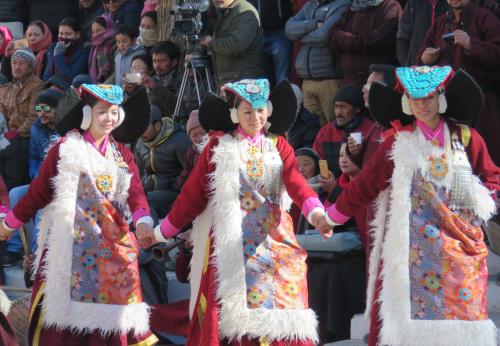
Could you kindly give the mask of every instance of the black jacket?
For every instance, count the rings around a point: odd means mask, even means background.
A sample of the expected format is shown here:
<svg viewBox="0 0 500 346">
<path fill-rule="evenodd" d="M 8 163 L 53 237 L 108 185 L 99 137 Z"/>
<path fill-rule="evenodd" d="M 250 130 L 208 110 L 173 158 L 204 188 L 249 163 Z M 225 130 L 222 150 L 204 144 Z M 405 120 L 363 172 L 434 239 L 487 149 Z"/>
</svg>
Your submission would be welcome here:
<svg viewBox="0 0 500 346">
<path fill-rule="evenodd" d="M 261 22 L 262 29 L 266 32 L 271 32 L 280 30 L 284 29 L 286 22 L 293 14 L 293 12 L 291 0 L 248 0 L 257 10 L 259 14 Z"/>
<path fill-rule="evenodd" d="M 442 14 L 446 12 L 449 7 L 446 0 L 409 0 L 404 7 L 403 14 L 399 22 L 397 36 L 397 45 L 396 49 L 398 61 L 402 66 L 408 66 L 417 65 L 417 55 L 423 44 L 427 30 L 431 27 L 434 14 L 434 21 Z"/>
<path fill-rule="evenodd" d="M 138 140 L 134 152 L 142 183 L 146 192 L 157 190 L 168 190 L 179 191 L 180 187 L 178 183 L 178 178 L 183 170 L 186 166 L 185 161 L 186 153 L 191 143 L 186 133 L 180 125 L 173 122 L 169 117 L 163 120 L 162 129 L 158 135 L 153 141 L 145 143 L 142 138 Z"/>
</svg>

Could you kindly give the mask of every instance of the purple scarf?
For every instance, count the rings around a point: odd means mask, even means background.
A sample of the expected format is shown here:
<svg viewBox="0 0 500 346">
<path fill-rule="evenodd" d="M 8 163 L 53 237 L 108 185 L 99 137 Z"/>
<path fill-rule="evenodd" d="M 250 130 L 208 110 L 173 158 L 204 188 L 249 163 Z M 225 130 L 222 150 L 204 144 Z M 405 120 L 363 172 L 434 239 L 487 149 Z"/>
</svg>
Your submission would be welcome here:
<svg viewBox="0 0 500 346">
<path fill-rule="evenodd" d="M 102 16 L 106 21 L 107 27 L 104 31 L 92 36 L 92 46 L 89 58 L 89 74 L 94 82 L 102 82 L 112 73 L 113 63 L 112 49 L 115 43 L 115 31 L 113 23 L 110 18 L 106 16 Z"/>
</svg>

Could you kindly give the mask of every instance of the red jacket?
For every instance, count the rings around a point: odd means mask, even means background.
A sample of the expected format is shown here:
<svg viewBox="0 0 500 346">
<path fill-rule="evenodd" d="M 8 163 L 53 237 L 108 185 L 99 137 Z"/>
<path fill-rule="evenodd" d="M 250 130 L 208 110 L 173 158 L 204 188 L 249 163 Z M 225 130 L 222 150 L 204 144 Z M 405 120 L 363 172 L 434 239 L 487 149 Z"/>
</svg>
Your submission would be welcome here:
<svg viewBox="0 0 500 346">
<path fill-rule="evenodd" d="M 471 3 L 463 9 L 462 20 L 458 23 L 454 23 L 448 14 L 444 14 L 438 17 L 434 25 L 428 30 L 422 47 L 417 57 L 418 59 L 417 63 L 422 64 L 421 57 L 426 47 L 440 48 L 440 54 L 438 60 L 432 65 L 451 65 L 454 70 L 461 68 L 468 72 L 475 79 L 480 83 L 483 88 L 489 86 L 489 84 L 498 82 L 500 75 L 500 21 L 489 10 L 478 7 Z M 458 29 L 461 29 L 469 34 L 471 41 L 471 47 L 469 51 L 465 51 L 463 47 L 450 41 L 444 41 L 441 35 L 453 32 Z"/>
<path fill-rule="evenodd" d="M 351 84 L 365 85 L 368 75 L 368 69 L 370 64 L 390 64 L 397 65 L 396 52 L 396 36 L 399 20 L 402 15 L 402 9 L 399 3 L 395 0 L 385 0 L 379 5 L 368 9 L 364 11 L 357 11 L 353 12 L 350 8 L 346 10 L 341 18 L 330 30 L 330 47 L 333 53 L 339 58 L 341 67 L 344 74 L 344 83 Z"/>
</svg>

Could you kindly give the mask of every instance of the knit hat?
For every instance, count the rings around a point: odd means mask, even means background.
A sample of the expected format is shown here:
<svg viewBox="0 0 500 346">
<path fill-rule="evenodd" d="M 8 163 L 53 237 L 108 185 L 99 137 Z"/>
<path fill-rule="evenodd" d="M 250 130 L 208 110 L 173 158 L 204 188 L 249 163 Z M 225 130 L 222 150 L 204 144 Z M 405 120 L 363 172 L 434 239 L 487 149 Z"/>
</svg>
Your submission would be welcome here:
<svg viewBox="0 0 500 346">
<path fill-rule="evenodd" d="M 46 81 L 44 85 L 44 89 L 47 89 L 53 86 L 65 91 L 71 86 L 71 81 L 69 77 L 68 78 L 65 74 L 59 73 L 61 74 L 56 74 L 51 77 Z"/>
<path fill-rule="evenodd" d="M 58 103 L 59 99 L 64 95 L 62 93 L 54 89 L 46 89 L 40 94 L 36 100 L 36 104 L 46 104 L 52 107 L 56 107 Z"/>
<path fill-rule="evenodd" d="M 345 85 L 338 90 L 333 100 L 334 105 L 337 101 L 344 102 L 354 107 L 363 108 L 364 106 L 364 102 L 362 90 L 360 86 L 356 85 Z"/>
<path fill-rule="evenodd" d="M 154 104 L 150 104 L 151 111 L 150 114 L 150 123 L 152 124 L 162 119 L 162 114 L 161 110 L 158 106 Z"/>
<path fill-rule="evenodd" d="M 19 49 L 14 52 L 11 58 L 11 61 L 18 60 L 22 60 L 29 64 L 33 69 L 35 66 L 35 56 L 32 51 L 28 49 L 22 48 L 23 49 Z"/>
<path fill-rule="evenodd" d="M 198 110 L 194 110 L 190 113 L 189 118 L 186 124 L 186 129 L 188 136 L 190 132 L 190 131 L 195 128 L 198 127 L 202 126 L 201 125 L 199 121 Z"/>
</svg>

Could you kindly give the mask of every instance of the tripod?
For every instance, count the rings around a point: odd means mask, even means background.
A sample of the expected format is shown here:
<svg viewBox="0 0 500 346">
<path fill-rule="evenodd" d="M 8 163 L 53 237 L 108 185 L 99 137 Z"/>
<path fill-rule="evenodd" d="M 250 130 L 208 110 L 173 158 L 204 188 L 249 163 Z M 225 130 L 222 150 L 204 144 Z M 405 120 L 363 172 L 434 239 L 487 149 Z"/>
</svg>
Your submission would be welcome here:
<svg viewBox="0 0 500 346">
<path fill-rule="evenodd" d="M 190 60 L 184 63 L 185 68 L 180 87 L 178 97 L 173 115 L 173 119 L 179 116 L 180 109 L 183 101 L 187 85 L 191 74 L 192 74 L 198 103 L 198 108 L 201 104 L 202 100 L 202 92 L 201 88 L 203 85 L 203 79 L 206 79 L 206 92 L 215 90 L 210 73 L 210 58 L 206 55 L 198 53 L 192 53 Z"/>
</svg>

